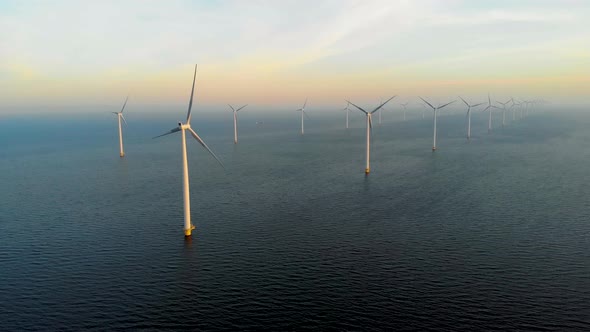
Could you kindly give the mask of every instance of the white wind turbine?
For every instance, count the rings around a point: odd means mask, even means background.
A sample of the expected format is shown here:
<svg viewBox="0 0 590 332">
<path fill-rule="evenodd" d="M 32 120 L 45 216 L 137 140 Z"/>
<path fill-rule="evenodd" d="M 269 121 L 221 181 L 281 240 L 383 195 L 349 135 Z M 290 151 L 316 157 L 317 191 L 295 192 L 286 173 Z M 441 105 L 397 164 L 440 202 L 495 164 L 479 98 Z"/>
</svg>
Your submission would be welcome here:
<svg viewBox="0 0 590 332">
<path fill-rule="evenodd" d="M 235 108 L 231 106 L 233 105 L 228 104 L 228 105 L 231 109 L 233 111 L 234 129 L 234 144 L 237 144 L 238 142 L 237 129 L 237 112 L 246 107 L 247 105 L 242 106 L 237 109 L 233 109 Z"/>
<path fill-rule="evenodd" d="M 404 103 L 399 104 L 403 107 L 403 121 L 407 120 L 406 119 L 406 114 L 408 102 Z"/>
<path fill-rule="evenodd" d="M 476 104 L 472 105 L 468 104 L 463 98 L 459 96 L 459 97 L 465 104 L 468 107 L 467 112 L 468 127 L 467 128 L 467 139 L 469 140 L 471 136 L 471 108 L 474 107 L 476 107 L 485 104 L 485 102 L 483 103 Z"/>
<path fill-rule="evenodd" d="M 296 110 L 296 111 L 301 112 L 301 135 L 304 135 L 304 116 L 308 118 L 309 120 L 309 117 L 305 111 L 305 109 L 307 102 L 307 97 L 302 108 Z"/>
<path fill-rule="evenodd" d="M 488 130 L 488 134 L 491 133 L 492 129 L 492 108 L 497 108 L 497 107 L 492 105 L 489 93 L 488 95 L 488 105 L 482 112 L 488 111 L 489 109 L 489 113 Z"/>
<path fill-rule="evenodd" d="M 505 120 L 506 106 L 512 99 L 511 97 L 511 99 L 503 103 L 498 101 L 496 102 L 502 105 L 502 126 L 504 129 L 505 124 Z"/>
<path fill-rule="evenodd" d="M 362 112 L 366 114 L 366 163 L 365 174 L 370 174 L 370 146 L 372 127 L 372 114 L 378 111 L 387 103 L 391 100 L 397 96 L 393 96 L 373 110 L 369 112 L 365 110 L 351 102 L 347 101 L 348 102 Z"/>
<path fill-rule="evenodd" d="M 122 108 L 120 112 L 112 112 L 112 113 L 117 115 L 118 119 L 118 126 L 119 138 L 120 156 L 121 158 L 125 156 L 123 145 L 122 128 L 122 126 L 121 121 L 122 119 L 127 126 L 127 123 L 123 115 L 123 112 L 125 107 L 128 100 L 128 95 L 127 97 Z"/>
<path fill-rule="evenodd" d="M 434 128 L 433 139 L 433 144 L 432 151 L 436 151 L 436 147 L 437 129 L 437 111 L 455 102 L 457 100 L 454 100 L 446 104 L 436 107 L 433 106 L 427 101 L 421 97 L 419 97 L 420 99 L 433 109 L 434 113 L 433 119 L 434 123 L 433 128 Z"/>
<path fill-rule="evenodd" d="M 192 88 L 188 108 L 186 123 L 179 122 L 178 126 L 163 134 L 153 138 L 157 138 L 181 131 L 182 155 L 183 187 L 184 215 L 184 235 L 187 237 L 191 236 L 192 231 L 195 227 L 191 222 L 190 206 L 189 183 L 188 167 L 186 145 L 186 136 L 185 132 L 188 131 L 219 163 L 223 168 L 223 164 L 199 136 L 191 127 L 190 123 L 191 119 L 191 112 L 193 100 L 196 75 L 197 69 L 197 64 L 195 67 Z"/>
<path fill-rule="evenodd" d="M 350 107 L 350 102 L 348 102 L 346 108 L 342 109 L 345 111 L 346 111 L 346 129 L 349 129 L 349 114 L 351 110 L 350 111 L 349 105 Z"/>
</svg>

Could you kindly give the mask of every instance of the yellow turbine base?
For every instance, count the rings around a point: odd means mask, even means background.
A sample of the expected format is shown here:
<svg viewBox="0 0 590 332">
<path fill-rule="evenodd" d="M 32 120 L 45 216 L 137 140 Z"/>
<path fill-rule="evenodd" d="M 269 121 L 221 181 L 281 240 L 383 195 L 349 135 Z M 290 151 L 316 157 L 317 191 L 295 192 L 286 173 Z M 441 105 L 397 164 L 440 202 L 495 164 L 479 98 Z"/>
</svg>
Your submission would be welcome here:
<svg viewBox="0 0 590 332">
<path fill-rule="evenodd" d="M 123 158 L 125 155 L 125 153 L 120 153 L 120 157 Z"/>
<path fill-rule="evenodd" d="M 365 169 L 365 174 L 369 174 L 370 173 L 370 169 L 368 168 Z"/>
<path fill-rule="evenodd" d="M 192 233 L 192 230 L 196 229 L 194 225 L 190 225 L 192 226 L 188 229 L 185 229 L 184 232 L 185 237 L 190 237 Z"/>
<path fill-rule="evenodd" d="M 432 147 L 432 151 L 436 151 L 436 147 Z"/>
</svg>

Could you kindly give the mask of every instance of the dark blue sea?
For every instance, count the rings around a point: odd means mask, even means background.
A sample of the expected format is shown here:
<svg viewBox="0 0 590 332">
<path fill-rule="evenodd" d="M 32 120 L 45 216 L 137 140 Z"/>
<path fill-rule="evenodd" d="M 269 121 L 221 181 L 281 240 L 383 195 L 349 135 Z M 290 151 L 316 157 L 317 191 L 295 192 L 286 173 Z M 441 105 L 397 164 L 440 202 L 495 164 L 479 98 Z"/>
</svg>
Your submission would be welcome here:
<svg viewBox="0 0 590 332">
<path fill-rule="evenodd" d="M 590 330 L 590 113 L 567 112 L 552 104 L 502 128 L 500 114 L 494 115 L 494 132 L 487 134 L 487 115 L 474 112 L 472 141 L 465 140 L 465 116 L 462 110 L 439 117 L 438 151 L 432 152 L 432 119 L 417 110 L 403 122 L 401 112 L 384 112 L 382 126 L 375 121 L 370 176 L 364 174 L 364 117 L 352 112 L 350 129 L 344 129 L 344 112 L 309 110 L 305 136 L 299 135 L 299 114 L 289 110 L 262 113 L 251 107 L 239 113 L 239 144 L 234 146 L 231 112 L 194 112 L 192 126 L 226 164 L 225 172 L 192 138 L 188 143 L 192 217 L 196 228 L 191 241 L 183 239 L 183 224 L 180 134 L 150 139 L 172 128 L 185 117 L 183 110 L 149 116 L 130 106 L 125 113 L 129 125 L 124 128 L 126 157 L 119 159 L 116 118 L 106 111 L 83 115 L 4 116 L 0 121 L 0 331 L 164 330 L 394 330 L 445 331 L 522 330 Z"/>
</svg>

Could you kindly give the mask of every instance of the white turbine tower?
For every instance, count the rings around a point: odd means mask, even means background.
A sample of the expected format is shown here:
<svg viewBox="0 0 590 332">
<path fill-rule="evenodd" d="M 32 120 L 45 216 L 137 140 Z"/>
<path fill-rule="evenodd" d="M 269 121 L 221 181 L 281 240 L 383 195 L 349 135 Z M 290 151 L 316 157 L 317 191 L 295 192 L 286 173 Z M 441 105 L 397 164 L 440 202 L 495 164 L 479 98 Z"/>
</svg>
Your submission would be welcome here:
<svg viewBox="0 0 590 332">
<path fill-rule="evenodd" d="M 421 97 L 419 97 L 421 100 L 433 109 L 434 117 L 433 115 L 434 122 L 433 129 L 434 127 L 433 138 L 433 144 L 432 151 L 436 151 L 436 147 L 437 129 L 437 111 L 455 102 L 457 100 L 454 100 L 441 106 L 435 107 L 427 101 Z"/>
<path fill-rule="evenodd" d="M 236 144 L 238 143 L 237 124 L 237 112 L 246 107 L 247 105 L 242 106 L 237 109 L 233 109 L 235 108 L 231 106 L 233 105 L 228 104 L 228 105 L 231 109 L 233 111 L 234 129 L 234 144 Z"/>
<path fill-rule="evenodd" d="M 370 174 L 370 146 L 372 127 L 372 114 L 378 111 L 387 103 L 391 100 L 397 96 L 393 96 L 373 110 L 369 112 L 365 110 L 351 102 L 347 101 L 348 102 L 362 112 L 366 114 L 366 161 L 365 174 Z"/>
<path fill-rule="evenodd" d="M 120 112 L 112 112 L 112 113 L 117 115 L 118 119 L 118 126 L 119 140 L 120 156 L 121 158 L 125 156 L 123 145 L 122 129 L 122 125 L 121 121 L 122 119 L 127 126 L 127 123 L 123 115 L 123 112 L 125 107 L 128 100 L 128 95 L 127 97 L 122 108 Z"/>
<path fill-rule="evenodd" d="M 346 108 L 342 109 L 345 111 L 346 111 L 346 129 L 349 129 L 349 114 L 351 110 L 350 111 L 349 105 L 350 107 L 350 102 L 348 102 Z"/>
<path fill-rule="evenodd" d="M 219 163 L 223 168 L 223 164 L 199 136 L 191 127 L 190 123 L 191 119 L 191 112 L 193 100 L 196 75 L 197 69 L 197 64 L 195 67 L 192 88 L 188 108 L 186 123 L 179 122 L 178 126 L 163 134 L 155 137 L 154 138 L 160 137 L 181 131 L 182 155 L 183 187 L 184 213 L 184 233 L 185 237 L 190 237 L 193 229 L 195 228 L 191 222 L 190 205 L 189 182 L 188 167 L 186 145 L 186 136 L 185 132 L 188 131 Z"/>
<path fill-rule="evenodd" d="M 307 97 L 302 108 L 296 110 L 296 111 L 301 112 L 301 135 L 304 135 L 304 116 L 308 118 L 309 120 L 309 117 L 305 111 L 305 109 L 307 102 Z"/>
<path fill-rule="evenodd" d="M 486 103 L 481 103 L 472 105 L 468 104 L 463 98 L 459 96 L 459 97 L 465 104 L 468 107 L 467 112 L 467 120 L 468 124 L 467 131 L 467 139 L 469 140 L 471 136 L 471 108 L 473 107 L 477 107 Z"/>
</svg>

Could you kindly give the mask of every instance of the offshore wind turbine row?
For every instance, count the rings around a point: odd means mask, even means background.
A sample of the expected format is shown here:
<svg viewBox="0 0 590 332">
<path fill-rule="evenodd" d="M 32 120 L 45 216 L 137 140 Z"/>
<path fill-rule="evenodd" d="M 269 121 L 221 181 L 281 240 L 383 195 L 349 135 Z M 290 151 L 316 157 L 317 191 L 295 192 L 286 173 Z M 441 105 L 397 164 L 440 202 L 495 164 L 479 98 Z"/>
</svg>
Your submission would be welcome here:
<svg viewBox="0 0 590 332">
<path fill-rule="evenodd" d="M 156 138 L 180 132 L 181 138 L 183 193 L 184 221 L 184 236 L 190 237 L 195 227 L 191 221 L 190 190 L 186 142 L 186 131 L 224 168 L 223 163 L 191 127 L 192 107 L 193 103 L 197 70 L 197 65 L 195 65 L 192 85 L 187 114 L 185 122 L 178 122 L 178 126 L 163 134 L 153 137 Z M 346 113 L 346 128 L 349 129 L 349 121 L 350 105 L 364 113 L 366 118 L 366 154 L 365 175 L 370 174 L 370 151 L 373 125 L 372 116 L 379 111 L 379 123 L 381 123 L 381 114 L 385 105 L 397 96 L 393 96 L 372 110 L 368 111 L 346 99 L 347 106 L 343 109 Z M 520 107 L 520 118 L 527 116 L 530 109 L 528 106 L 540 101 L 515 101 L 512 97 L 507 102 L 497 102 L 502 105 L 503 115 L 503 127 L 505 123 L 506 106 L 509 102 L 513 103 L 510 107 L 513 111 L 513 120 L 516 115 L 515 106 Z M 433 141 L 432 152 L 437 150 L 437 124 L 438 112 L 457 101 L 454 100 L 436 107 L 424 98 L 418 97 L 424 102 L 423 106 L 428 105 L 433 111 Z M 118 116 L 119 149 L 121 159 L 125 156 L 123 145 L 122 121 L 128 124 L 123 114 L 129 98 L 127 97 L 120 111 L 112 113 Z M 485 102 L 476 104 L 469 104 L 466 100 L 459 96 L 467 107 L 467 140 L 471 139 L 471 109 L 485 104 Z M 237 113 L 248 105 L 244 105 L 236 109 L 228 104 L 233 113 L 234 135 L 234 144 L 238 144 L 238 134 Z M 491 104 L 491 99 L 488 93 L 488 105 L 482 112 L 489 111 L 488 132 L 491 133 L 492 125 L 492 109 L 501 109 Z M 306 99 L 302 107 L 295 111 L 301 112 L 301 135 L 304 135 L 304 118 L 309 118 L 305 110 L 308 100 Z M 403 107 L 403 119 L 406 120 L 406 113 L 408 102 L 399 104 Z M 424 109 L 421 116 L 424 118 Z"/>
</svg>

